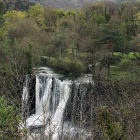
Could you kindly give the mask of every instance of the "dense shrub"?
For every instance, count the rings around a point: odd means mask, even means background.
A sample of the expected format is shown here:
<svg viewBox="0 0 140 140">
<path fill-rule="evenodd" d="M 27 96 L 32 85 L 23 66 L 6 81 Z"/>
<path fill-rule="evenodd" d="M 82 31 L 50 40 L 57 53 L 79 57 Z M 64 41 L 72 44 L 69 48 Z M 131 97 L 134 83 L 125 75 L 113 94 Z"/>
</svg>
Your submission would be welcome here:
<svg viewBox="0 0 140 140">
<path fill-rule="evenodd" d="M 50 63 L 51 67 L 52 67 L 59 71 L 63 71 L 64 73 L 65 74 L 69 76 L 70 77 L 76 77 L 80 75 L 81 73 L 85 71 L 85 68 L 81 61 L 77 60 L 73 60 L 67 57 L 64 58 L 60 57 L 57 59 L 54 58 L 50 60 Z"/>
<path fill-rule="evenodd" d="M 104 106 L 100 109 L 96 110 L 97 113 L 98 111 L 97 116 L 97 123 L 103 131 L 104 132 L 104 136 L 109 140 L 115 140 L 126 139 L 125 130 L 125 126 L 123 125 L 119 122 L 117 122 L 113 114 L 111 113 L 113 113 L 112 110 L 107 109 L 106 106 Z"/>
<path fill-rule="evenodd" d="M 123 58 L 119 64 L 120 69 L 129 69 L 127 68 L 133 64 L 132 60 L 125 58 L 124 59 Z"/>
<path fill-rule="evenodd" d="M 21 134 L 19 130 L 18 130 L 20 118 L 19 117 L 19 109 L 6 100 L 5 96 L 1 96 L 3 97 L 0 97 L 0 138 L 7 140 L 10 139 L 18 140 L 21 136 Z"/>
<path fill-rule="evenodd" d="M 120 62 L 122 58 L 122 56 L 116 55 L 112 55 L 110 58 L 110 64 L 112 65 L 116 64 Z"/>
</svg>

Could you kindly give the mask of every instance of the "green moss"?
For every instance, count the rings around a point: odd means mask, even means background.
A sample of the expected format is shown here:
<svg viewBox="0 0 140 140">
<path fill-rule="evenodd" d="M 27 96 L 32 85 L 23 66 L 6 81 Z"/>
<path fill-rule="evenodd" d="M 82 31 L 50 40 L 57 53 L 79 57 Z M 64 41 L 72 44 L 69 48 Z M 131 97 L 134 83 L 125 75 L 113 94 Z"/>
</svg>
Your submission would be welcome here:
<svg viewBox="0 0 140 140">
<path fill-rule="evenodd" d="M 59 74 L 66 74 L 62 71 L 55 71 Z"/>
</svg>

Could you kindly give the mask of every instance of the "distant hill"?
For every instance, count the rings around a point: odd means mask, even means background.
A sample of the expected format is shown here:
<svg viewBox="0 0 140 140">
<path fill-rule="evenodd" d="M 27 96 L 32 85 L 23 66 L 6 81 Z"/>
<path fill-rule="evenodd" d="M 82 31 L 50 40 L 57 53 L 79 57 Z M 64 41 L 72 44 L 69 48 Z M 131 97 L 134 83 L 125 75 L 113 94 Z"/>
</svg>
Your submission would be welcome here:
<svg viewBox="0 0 140 140">
<path fill-rule="evenodd" d="M 30 0 L 30 2 L 39 3 L 42 5 L 46 6 L 46 5 L 55 7 L 60 8 L 76 8 L 80 7 L 84 4 L 88 2 L 94 2 L 98 0 Z"/>
<path fill-rule="evenodd" d="M 83 6 L 84 4 L 89 3 L 89 4 L 94 2 L 101 1 L 108 1 L 117 2 L 119 3 L 125 1 L 136 1 L 134 0 L 29 0 L 30 2 L 34 2 L 35 4 L 39 3 L 44 6 L 48 6 L 46 5 L 58 8 L 69 8 L 67 9 L 72 8 L 78 8 Z"/>
</svg>

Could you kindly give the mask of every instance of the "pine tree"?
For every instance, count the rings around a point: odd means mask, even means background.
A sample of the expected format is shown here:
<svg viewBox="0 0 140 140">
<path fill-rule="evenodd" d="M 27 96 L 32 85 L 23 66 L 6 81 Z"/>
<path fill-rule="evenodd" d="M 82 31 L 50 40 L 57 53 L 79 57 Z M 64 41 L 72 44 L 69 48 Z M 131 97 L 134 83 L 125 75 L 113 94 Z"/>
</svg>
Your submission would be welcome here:
<svg viewBox="0 0 140 140">
<path fill-rule="evenodd" d="M 107 54 L 108 52 L 107 57 L 107 62 L 108 72 L 108 76 L 110 76 L 110 53 L 112 52 L 113 55 L 114 50 L 117 51 L 122 52 L 123 54 L 124 50 L 124 44 L 123 37 L 120 32 L 120 31 L 116 29 L 117 30 L 112 29 L 110 25 L 105 25 L 104 28 L 100 29 L 102 30 L 102 34 L 100 38 L 99 38 L 97 42 L 98 46 L 100 46 L 104 44 L 107 44 Z"/>
</svg>

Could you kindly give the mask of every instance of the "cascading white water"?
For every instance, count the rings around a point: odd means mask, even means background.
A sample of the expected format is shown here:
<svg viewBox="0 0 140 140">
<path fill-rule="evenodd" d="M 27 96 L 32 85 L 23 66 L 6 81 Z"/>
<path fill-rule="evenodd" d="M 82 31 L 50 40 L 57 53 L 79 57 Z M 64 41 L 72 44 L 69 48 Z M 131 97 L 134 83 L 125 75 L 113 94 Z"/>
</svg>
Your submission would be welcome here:
<svg viewBox="0 0 140 140">
<path fill-rule="evenodd" d="M 48 77 L 49 76 L 44 76 L 36 75 L 36 113 L 37 115 L 41 115 L 42 114 L 45 119 L 46 119 L 50 112 L 49 107 L 49 103 L 51 92 L 52 82 L 52 78 Z"/>
<path fill-rule="evenodd" d="M 70 87 L 71 83 L 67 81 L 60 82 L 59 80 L 60 84 L 60 100 L 58 105 L 57 108 L 55 106 L 52 108 L 55 108 L 56 111 L 54 112 L 52 117 L 50 121 L 49 132 L 48 129 L 48 125 L 46 128 L 46 134 L 51 131 L 52 135 L 52 139 L 54 140 L 58 140 L 59 138 L 59 136 L 62 130 L 61 131 L 63 123 L 62 120 L 63 122 L 63 115 L 67 101 L 69 97 L 70 91 L 71 93 L 71 89 Z M 55 101 L 58 101 L 56 100 L 54 100 L 53 104 L 54 102 L 54 106 L 55 104 Z"/>
<path fill-rule="evenodd" d="M 45 133 L 47 136 L 51 134 L 51 139 L 54 140 L 59 140 L 59 136 L 61 135 L 63 126 L 63 116 L 67 102 L 72 92 L 75 96 L 74 97 L 74 104 L 72 107 L 72 112 L 74 115 L 74 112 L 76 104 L 76 97 L 78 93 L 78 89 L 80 84 L 79 80 L 75 82 L 75 87 L 73 90 L 73 81 L 69 80 L 59 80 L 63 77 L 60 75 L 56 74 L 48 68 L 41 68 L 41 70 L 36 76 L 36 82 L 35 101 L 35 114 L 31 115 L 27 120 L 27 126 L 30 127 L 37 126 L 41 126 L 45 125 L 46 127 Z M 27 80 L 23 90 L 23 96 L 24 98 L 28 98 L 29 94 L 28 96 L 25 96 L 25 90 L 27 90 L 27 83 L 28 81 Z M 82 96 L 82 101 L 83 103 L 84 94 L 86 93 L 83 93 Z M 90 82 L 89 78 L 86 82 Z M 85 79 L 80 80 L 85 82 Z M 72 120 L 73 118 L 75 116 L 72 116 Z"/>
</svg>

